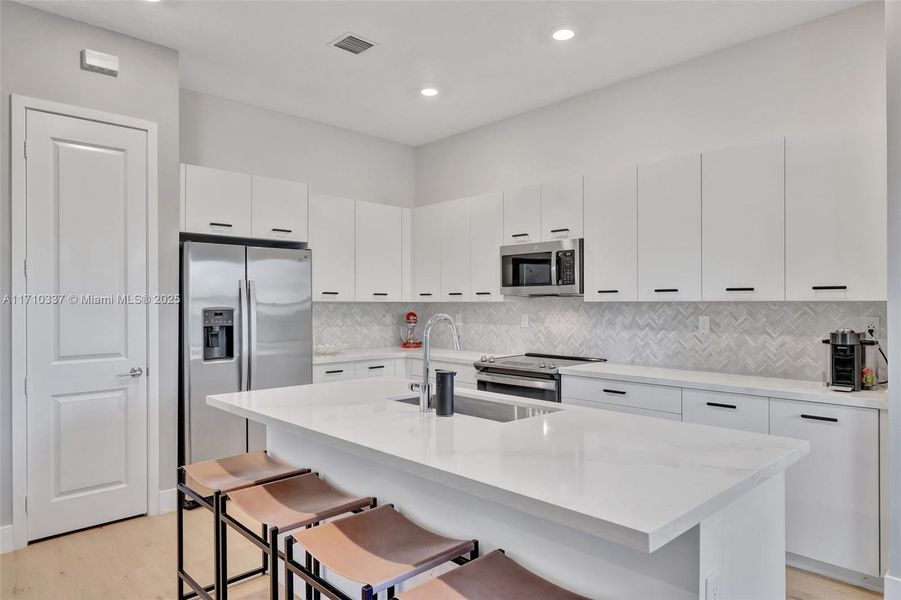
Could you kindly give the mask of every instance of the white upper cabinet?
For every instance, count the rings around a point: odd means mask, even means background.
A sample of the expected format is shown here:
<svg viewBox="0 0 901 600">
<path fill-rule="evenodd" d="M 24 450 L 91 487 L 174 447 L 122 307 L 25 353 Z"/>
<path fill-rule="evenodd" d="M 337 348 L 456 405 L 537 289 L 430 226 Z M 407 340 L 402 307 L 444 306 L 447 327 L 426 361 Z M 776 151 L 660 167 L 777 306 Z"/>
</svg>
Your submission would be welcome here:
<svg viewBox="0 0 901 600">
<path fill-rule="evenodd" d="M 355 268 L 355 296 L 357 301 L 394 302 L 402 300 L 403 277 L 403 208 L 395 206 L 357 201 L 356 205 Z"/>
<path fill-rule="evenodd" d="M 786 138 L 786 300 L 886 300 L 886 221 L 887 215 L 885 157 L 885 131 L 856 130 L 790 137 Z"/>
<path fill-rule="evenodd" d="M 638 267 L 639 301 L 701 301 L 701 179 L 700 156 L 696 154 L 638 166 Z"/>
<path fill-rule="evenodd" d="M 585 276 L 584 301 L 637 301 L 637 167 L 631 167 L 607 173 L 586 175 L 584 183 L 585 198 L 584 207 L 584 240 Z"/>
<path fill-rule="evenodd" d="M 471 296 L 473 301 L 499 301 L 503 299 L 500 293 L 500 262 L 499 249 L 503 242 L 503 194 L 498 192 L 469 198 L 470 268 Z"/>
<path fill-rule="evenodd" d="M 579 175 L 540 184 L 541 240 L 545 241 L 568 238 L 579 238 L 583 236 L 583 177 Z"/>
<path fill-rule="evenodd" d="M 442 223 L 443 209 L 440 203 L 418 207 L 414 211 L 413 236 L 413 301 L 436 302 L 440 300 L 441 288 Z"/>
<path fill-rule="evenodd" d="M 440 237 L 441 253 L 440 280 L 441 300 L 454 302 L 461 301 L 468 301 L 470 297 L 470 235 L 469 202 L 465 198 L 441 204 L 441 233 Z"/>
<path fill-rule="evenodd" d="M 705 152 L 702 157 L 703 229 L 703 301 L 744 300 L 781 301 L 785 299 L 784 276 L 785 219 L 784 186 L 784 141 L 780 139 Z"/>
<path fill-rule="evenodd" d="M 185 217 L 185 230 L 191 232 L 247 237 L 251 237 L 251 175 L 192 165 L 185 165 L 184 175 Z"/>
<path fill-rule="evenodd" d="M 504 244 L 511 244 L 525 242 L 536 242 L 541 240 L 541 185 L 533 185 L 505 190 L 503 194 Z"/>
<path fill-rule="evenodd" d="M 353 301 L 355 297 L 354 291 L 355 281 L 355 202 L 349 199 L 327 196 L 313 193 L 310 198 L 310 239 L 309 243 L 312 253 L 312 269 L 313 301 Z"/>
<path fill-rule="evenodd" d="M 309 189 L 308 184 L 254 175 L 252 179 L 252 237 L 281 240 L 307 241 L 308 197 Z"/>
</svg>

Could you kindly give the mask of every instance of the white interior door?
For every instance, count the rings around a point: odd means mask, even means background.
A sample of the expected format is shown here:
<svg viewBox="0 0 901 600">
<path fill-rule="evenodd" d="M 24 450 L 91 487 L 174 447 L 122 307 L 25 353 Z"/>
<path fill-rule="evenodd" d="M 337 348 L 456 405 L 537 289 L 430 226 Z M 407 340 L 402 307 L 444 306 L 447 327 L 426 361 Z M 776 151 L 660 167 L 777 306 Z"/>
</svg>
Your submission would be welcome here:
<svg viewBox="0 0 901 600">
<path fill-rule="evenodd" d="M 122 300 L 147 293 L 147 135 L 145 131 L 38 111 L 27 110 L 26 213 L 27 294 L 33 295 L 26 308 L 27 436 L 27 492 L 28 540 L 32 540 L 147 512 L 147 304 Z"/>
</svg>

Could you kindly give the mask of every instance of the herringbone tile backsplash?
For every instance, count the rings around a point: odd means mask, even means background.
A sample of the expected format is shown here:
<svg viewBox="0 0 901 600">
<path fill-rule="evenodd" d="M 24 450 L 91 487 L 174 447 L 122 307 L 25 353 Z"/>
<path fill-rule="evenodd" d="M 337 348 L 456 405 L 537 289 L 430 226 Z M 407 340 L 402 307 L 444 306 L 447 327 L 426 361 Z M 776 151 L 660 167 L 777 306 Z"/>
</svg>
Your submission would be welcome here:
<svg viewBox="0 0 901 600">
<path fill-rule="evenodd" d="M 489 353 L 519 353 L 528 351 L 604 357 L 612 362 L 813 380 L 822 380 L 825 355 L 821 339 L 830 331 L 843 326 L 863 330 L 869 317 L 877 317 L 880 325 L 875 335 L 885 346 L 886 310 L 885 302 L 661 303 L 586 303 L 577 298 L 535 298 L 492 303 L 429 304 L 419 303 L 315 303 L 314 308 L 314 349 L 331 343 L 347 349 L 398 345 L 403 316 L 409 309 L 418 312 L 421 324 L 435 312 L 445 312 L 460 320 L 463 349 Z M 444 327 L 432 332 L 435 347 L 453 347 Z M 696 334 L 699 316 L 710 317 L 710 334 Z M 528 315 L 528 327 L 520 326 L 523 314 Z"/>
</svg>

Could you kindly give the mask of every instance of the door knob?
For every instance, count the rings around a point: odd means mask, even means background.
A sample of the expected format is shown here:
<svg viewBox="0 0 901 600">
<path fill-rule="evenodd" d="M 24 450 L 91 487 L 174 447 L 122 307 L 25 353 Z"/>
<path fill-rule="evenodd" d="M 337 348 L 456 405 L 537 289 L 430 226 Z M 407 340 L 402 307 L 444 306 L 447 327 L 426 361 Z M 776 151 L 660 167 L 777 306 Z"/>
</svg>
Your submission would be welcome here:
<svg viewBox="0 0 901 600">
<path fill-rule="evenodd" d="M 143 369 L 140 367 L 132 367 L 129 372 L 125 373 L 121 373 L 116 376 L 118 377 L 128 377 L 137 378 L 143 375 Z"/>
</svg>

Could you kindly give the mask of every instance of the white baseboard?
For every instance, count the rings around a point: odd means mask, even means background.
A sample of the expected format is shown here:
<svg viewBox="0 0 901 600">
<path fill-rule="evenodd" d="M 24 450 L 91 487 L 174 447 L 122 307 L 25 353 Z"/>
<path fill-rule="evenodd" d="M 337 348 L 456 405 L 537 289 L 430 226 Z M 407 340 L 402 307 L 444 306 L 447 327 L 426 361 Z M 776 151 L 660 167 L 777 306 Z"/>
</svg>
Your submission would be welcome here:
<svg viewBox="0 0 901 600">
<path fill-rule="evenodd" d="M 159 493 L 159 513 L 162 514 L 176 510 L 177 496 L 176 488 L 171 488 L 166 490 L 161 490 Z"/>
<path fill-rule="evenodd" d="M 901 600 L 901 577 L 898 577 L 888 572 L 884 577 L 884 596 L 885 600 Z"/>
<path fill-rule="evenodd" d="M 0 526 L 0 554 L 12 551 L 14 549 L 13 538 L 13 526 L 11 525 Z"/>
</svg>

